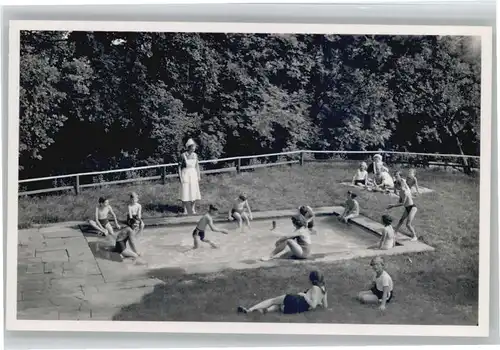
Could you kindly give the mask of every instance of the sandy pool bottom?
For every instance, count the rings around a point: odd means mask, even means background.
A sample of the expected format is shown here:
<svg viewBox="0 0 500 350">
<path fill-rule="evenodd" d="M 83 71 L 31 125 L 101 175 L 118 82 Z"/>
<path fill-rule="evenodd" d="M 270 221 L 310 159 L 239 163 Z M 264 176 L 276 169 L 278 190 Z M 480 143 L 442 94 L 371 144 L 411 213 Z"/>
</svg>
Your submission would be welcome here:
<svg viewBox="0 0 500 350">
<path fill-rule="evenodd" d="M 252 265 L 259 264 L 258 260 L 264 256 L 268 256 L 274 247 L 275 241 L 281 236 L 292 233 L 294 229 L 289 218 L 275 219 L 278 228 L 271 230 L 273 219 L 252 221 L 252 227 L 242 234 L 234 222 L 216 225 L 230 231 L 228 236 L 208 230 L 205 237 L 217 244 L 218 248 L 214 249 L 201 241 L 198 250 L 192 250 L 193 242 L 192 233 L 194 226 L 185 225 L 150 229 L 146 229 L 139 242 L 140 248 L 144 253 L 144 258 L 149 269 L 174 268 L 182 268 L 189 271 L 200 272 L 227 267 L 239 268 L 235 265 Z M 357 226 L 342 224 L 333 216 L 315 218 L 315 229 L 318 233 L 312 236 L 312 259 L 333 255 L 349 257 L 354 257 L 357 252 L 363 251 L 378 242 L 378 238 L 373 234 Z"/>
</svg>

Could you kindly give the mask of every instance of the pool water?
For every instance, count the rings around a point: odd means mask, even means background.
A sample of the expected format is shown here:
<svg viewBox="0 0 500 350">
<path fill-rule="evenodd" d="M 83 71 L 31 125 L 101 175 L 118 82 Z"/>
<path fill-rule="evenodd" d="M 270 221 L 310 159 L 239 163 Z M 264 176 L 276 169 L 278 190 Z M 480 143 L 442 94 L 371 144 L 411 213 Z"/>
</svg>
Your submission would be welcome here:
<svg viewBox="0 0 500 350">
<path fill-rule="evenodd" d="M 256 260 L 269 255 L 274 247 L 274 243 L 280 236 L 291 234 L 294 230 L 290 218 L 276 219 L 259 220 L 251 222 L 251 228 L 242 234 L 234 221 L 215 225 L 230 231 L 228 235 L 206 230 L 206 237 L 219 246 L 217 250 L 202 242 L 197 250 L 192 250 L 193 243 L 192 232 L 195 226 L 189 226 L 185 225 L 150 229 L 146 229 L 139 241 L 139 248 L 144 254 L 144 259 L 151 269 L 161 268 L 199 266 L 216 264 L 228 266 L 232 263 Z M 377 243 L 380 239 L 374 234 L 353 224 L 347 225 L 339 222 L 336 217 L 331 216 L 315 217 L 315 229 L 318 233 L 312 236 L 312 242 L 311 251 L 313 256 L 338 254 L 350 256 Z M 273 220 L 276 221 L 276 230 L 271 230 Z"/>
</svg>

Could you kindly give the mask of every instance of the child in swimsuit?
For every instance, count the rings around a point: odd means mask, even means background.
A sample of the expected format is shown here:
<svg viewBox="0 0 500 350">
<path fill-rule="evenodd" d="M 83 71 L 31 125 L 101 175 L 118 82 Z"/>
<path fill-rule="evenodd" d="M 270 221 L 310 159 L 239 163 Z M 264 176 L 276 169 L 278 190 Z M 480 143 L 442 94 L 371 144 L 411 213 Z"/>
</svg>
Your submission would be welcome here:
<svg viewBox="0 0 500 350">
<path fill-rule="evenodd" d="M 374 249 L 387 250 L 393 248 L 395 245 L 395 233 L 393 228 L 392 225 L 393 220 L 391 216 L 390 216 L 386 214 L 382 216 L 382 222 L 384 226 L 380 242 L 375 246 L 369 248 Z"/>
<path fill-rule="evenodd" d="M 108 218 L 109 214 L 112 214 L 117 229 L 120 229 L 120 226 L 117 220 L 117 218 L 112 208 L 109 204 L 109 200 L 101 196 L 98 201 L 98 205 L 95 211 L 95 220 L 88 220 L 88 224 L 101 235 L 107 236 L 109 235 L 114 236 L 113 228 Z"/>
<path fill-rule="evenodd" d="M 215 226 L 213 222 L 213 216 L 218 213 L 218 208 L 212 205 L 210 205 L 208 213 L 202 216 L 192 234 L 194 242 L 193 249 L 197 249 L 199 244 L 198 242 L 198 238 L 203 242 L 209 244 L 213 249 L 218 247 L 212 242 L 205 237 L 205 232 L 207 225 L 213 232 L 219 232 L 224 234 L 228 234 L 227 230 L 220 229 Z"/>
<path fill-rule="evenodd" d="M 356 194 L 348 190 L 347 195 L 347 199 L 345 203 L 345 208 L 343 213 L 339 216 L 339 220 L 345 222 L 343 223 L 348 223 L 349 220 L 358 216 L 359 216 L 359 212 L 360 210 L 358 201 L 355 199 L 357 196 Z"/>
<path fill-rule="evenodd" d="M 138 197 L 137 193 L 133 192 L 130 195 L 130 202 L 128 206 L 127 222 L 128 222 L 132 219 L 138 220 L 139 224 L 139 234 L 141 234 L 144 228 L 144 223 L 142 219 L 142 208 L 141 204 L 138 203 Z"/>
<path fill-rule="evenodd" d="M 293 258 L 298 259 L 305 259 L 309 257 L 311 252 L 310 247 L 312 243 L 309 229 L 307 229 L 307 223 L 303 216 L 298 214 L 291 218 L 295 231 L 290 235 L 283 236 L 275 242 L 275 247 L 270 256 L 261 258 L 262 261 L 268 261 L 277 258 L 281 252 L 283 252 L 287 247 L 289 248 Z"/>
<path fill-rule="evenodd" d="M 244 220 L 246 226 L 250 229 L 250 220 L 253 219 L 250 207 L 246 196 L 242 194 L 235 201 L 231 210 L 229 214 L 228 220 L 236 219 L 238 223 L 238 228 L 240 228 L 242 233 L 244 232 L 244 228 L 242 224 Z M 247 213 L 248 210 L 248 215 Z"/>
<path fill-rule="evenodd" d="M 366 162 L 361 162 L 360 165 L 355 174 L 352 181 L 352 185 L 366 187 L 368 184 L 368 176 L 367 167 L 368 169 Z"/>
<path fill-rule="evenodd" d="M 417 241 L 418 239 L 416 232 L 412 224 L 416 214 L 418 210 L 413 200 L 411 191 L 405 181 L 401 181 L 402 187 L 400 191 L 400 195 L 399 202 L 396 204 L 389 205 L 387 209 L 390 209 L 402 206 L 404 206 L 405 209 L 396 227 L 395 232 L 398 232 L 400 228 L 406 220 L 406 226 L 408 230 L 412 233 L 411 241 Z"/>
<path fill-rule="evenodd" d="M 380 257 L 375 257 L 370 264 L 375 272 L 375 276 L 370 286 L 370 290 L 360 292 L 358 295 L 358 300 L 365 304 L 380 304 L 380 310 L 386 310 L 386 304 L 392 300 L 393 296 L 393 291 L 394 285 L 391 276 L 385 271 L 384 266 L 384 260 Z"/>
<path fill-rule="evenodd" d="M 412 191 L 414 187 L 418 196 L 420 193 L 418 183 L 416 176 L 416 170 L 414 169 L 410 169 L 408 175 L 406 179 L 406 183 L 407 183 L 409 188 L 410 188 Z"/>
<path fill-rule="evenodd" d="M 255 305 L 247 309 L 247 308 L 240 306 L 237 309 L 238 313 L 245 313 L 245 314 L 256 311 L 262 313 L 275 312 L 280 311 L 285 314 L 295 314 L 313 310 L 320 306 L 324 308 L 328 308 L 327 293 L 324 280 L 324 276 L 318 271 L 311 271 L 309 275 L 309 280 L 312 286 L 305 291 L 294 294 L 287 294 L 266 300 Z"/>
<path fill-rule="evenodd" d="M 387 168 L 382 166 L 380 174 L 378 178 L 378 183 L 375 187 L 375 191 L 376 190 L 384 192 L 390 192 L 390 190 L 394 188 L 395 184 L 393 179 L 389 173 Z"/>
<path fill-rule="evenodd" d="M 314 229 L 314 221 L 315 215 L 313 209 L 309 206 L 301 206 L 299 209 L 299 214 L 306 220 L 307 228 L 314 234 L 316 233 Z"/>
<path fill-rule="evenodd" d="M 140 224 L 139 220 L 133 218 L 128 221 L 129 226 L 125 227 L 118 232 L 114 249 L 113 251 L 119 254 L 123 258 L 131 258 L 137 260 L 142 254 L 138 251 L 137 247 L 136 236 L 140 228 Z"/>
</svg>

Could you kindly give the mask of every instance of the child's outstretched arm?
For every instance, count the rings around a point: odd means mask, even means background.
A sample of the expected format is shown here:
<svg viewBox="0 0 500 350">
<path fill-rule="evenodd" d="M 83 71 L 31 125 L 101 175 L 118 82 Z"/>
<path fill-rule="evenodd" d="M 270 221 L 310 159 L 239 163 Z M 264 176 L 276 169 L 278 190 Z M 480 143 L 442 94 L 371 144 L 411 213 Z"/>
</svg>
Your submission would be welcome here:
<svg viewBox="0 0 500 350">
<path fill-rule="evenodd" d="M 210 217 L 208 224 L 208 225 L 212 231 L 221 233 L 226 234 L 228 234 L 228 231 L 221 229 L 220 229 L 214 225 L 213 221 Z"/>
<path fill-rule="evenodd" d="M 417 194 L 420 194 L 419 186 L 418 185 L 418 181 L 416 177 L 414 178 L 415 182 L 415 186 Z"/>
<path fill-rule="evenodd" d="M 381 310 L 385 310 L 386 308 L 387 299 L 388 299 L 390 291 L 388 286 L 384 286 L 383 290 L 383 294 L 380 307 Z"/>
<path fill-rule="evenodd" d="M 138 255 L 140 256 L 142 254 L 138 251 L 135 238 L 135 234 L 132 232 L 130 232 L 129 235 L 130 235 L 129 240 L 130 246 L 132 251 Z"/>
<path fill-rule="evenodd" d="M 253 220 L 253 217 L 250 206 L 248 202 L 248 199 L 246 202 L 246 208 L 247 208 L 250 220 Z"/>
<path fill-rule="evenodd" d="M 108 208 L 110 208 L 110 212 L 112 215 L 115 222 L 116 227 L 119 228 L 120 228 L 120 226 L 118 222 L 117 217 L 113 210 L 111 206 Z"/>
</svg>

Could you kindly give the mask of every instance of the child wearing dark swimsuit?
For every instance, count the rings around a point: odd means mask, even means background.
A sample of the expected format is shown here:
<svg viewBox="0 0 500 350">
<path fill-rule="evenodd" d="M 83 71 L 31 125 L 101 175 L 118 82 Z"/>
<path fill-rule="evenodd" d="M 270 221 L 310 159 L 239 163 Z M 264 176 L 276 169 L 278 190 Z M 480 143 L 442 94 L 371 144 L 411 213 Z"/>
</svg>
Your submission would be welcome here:
<svg viewBox="0 0 500 350">
<path fill-rule="evenodd" d="M 209 244 L 213 248 L 218 248 L 215 244 L 206 238 L 205 234 L 206 226 L 210 227 L 211 231 L 218 232 L 225 234 L 229 234 L 226 230 L 220 229 L 215 226 L 213 222 L 213 216 L 218 213 L 218 208 L 213 205 L 210 205 L 208 213 L 202 216 L 192 234 L 194 243 L 193 249 L 197 249 L 199 244 L 198 243 L 198 239 L 205 243 Z"/>
<path fill-rule="evenodd" d="M 309 275 L 309 280 L 312 286 L 304 292 L 283 295 L 263 301 L 247 309 L 246 307 L 239 306 L 237 310 L 240 313 L 247 313 L 256 311 L 263 313 L 280 311 L 286 314 L 297 314 L 316 309 L 319 306 L 323 306 L 324 308 L 328 308 L 327 294 L 323 275 L 317 271 L 312 271 Z"/>
</svg>

